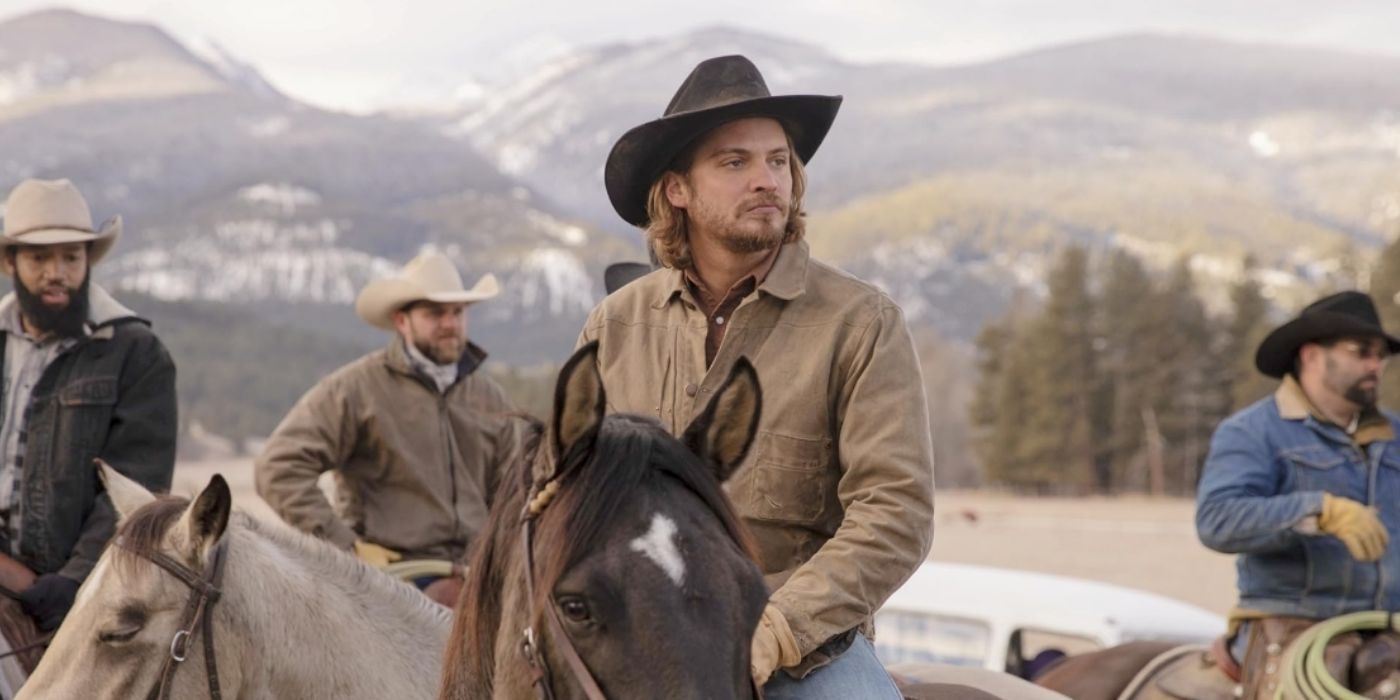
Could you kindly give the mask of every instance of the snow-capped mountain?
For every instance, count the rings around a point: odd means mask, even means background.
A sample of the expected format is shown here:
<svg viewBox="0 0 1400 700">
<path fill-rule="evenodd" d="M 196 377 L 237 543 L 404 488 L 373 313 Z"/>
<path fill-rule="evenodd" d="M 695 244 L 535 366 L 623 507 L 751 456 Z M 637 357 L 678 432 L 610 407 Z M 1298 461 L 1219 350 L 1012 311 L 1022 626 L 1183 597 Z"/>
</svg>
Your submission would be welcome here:
<svg viewBox="0 0 1400 700">
<path fill-rule="evenodd" d="M 1400 226 L 1400 59 L 1180 36 L 1138 35 L 1075 44 L 973 65 L 948 67 L 845 63 L 817 47 L 738 30 L 714 28 L 670 38 L 575 51 L 502 88 L 447 129 L 470 140 L 498 166 L 603 227 L 620 227 L 603 190 L 601 172 L 608 150 L 625 129 L 658 116 L 693 65 L 706 57 L 743 52 L 762 70 L 773 92 L 843 94 L 843 109 L 809 171 L 809 229 L 816 249 L 840 265 L 887 286 L 913 313 L 955 337 L 969 338 L 1019 285 L 1036 289 L 1054 253 L 1069 241 L 1101 249 L 1127 247 L 1160 268 L 1189 255 L 1199 276 L 1224 284 L 1240 273 L 1245 254 L 1254 256 L 1267 289 L 1288 305 L 1322 285 L 1343 284 L 1349 258 L 1364 258 Z"/>
<path fill-rule="evenodd" d="M 549 358 L 570 348 L 583 317 L 601 294 L 601 267 L 631 250 L 614 236 L 580 225 L 569 213 L 485 160 L 470 144 L 412 121 L 324 112 L 281 95 L 249 65 L 207 41 L 188 49 L 157 28 L 54 10 L 0 23 L 0 187 L 6 191 L 24 177 L 71 177 L 84 192 L 96 216 L 123 215 L 127 233 L 97 274 L 112 287 L 175 301 L 203 300 L 260 308 L 269 305 L 346 307 L 369 279 L 389 274 L 425 245 L 440 248 L 456 259 L 468 275 L 498 274 L 507 293 L 482 309 L 483 333 L 498 329 L 510 352 L 525 362 Z M 557 330 L 550 342 L 511 348 L 517 325 L 544 322 Z"/>
<path fill-rule="evenodd" d="M 280 94 L 257 71 L 208 40 L 181 44 L 157 28 L 54 10 L 0 23 L 0 188 L 29 176 L 72 176 L 88 194 L 97 215 L 124 214 L 129 232 L 102 273 L 116 286 L 167 299 L 343 307 L 367 280 L 387 272 L 427 244 L 452 252 L 470 276 L 495 271 L 509 291 L 481 313 L 513 339 L 525 324 L 557 325 L 559 347 L 568 348 L 583 312 L 599 298 L 598 271 L 613 259 L 639 257 L 634 235 L 609 208 L 600 176 L 607 151 L 625 129 L 660 115 L 677 84 L 704 57 L 740 52 L 755 60 L 774 92 L 844 94 L 844 108 L 809 172 L 809 232 L 817 253 L 890 289 L 916 320 L 968 339 L 1018 285 L 1035 289 L 1054 253 L 1069 242 L 1134 251 L 1160 267 L 1188 254 L 1201 276 L 1228 280 L 1251 254 L 1271 292 L 1283 299 L 1338 278 L 1400 227 L 1400 60 L 1173 36 L 1122 36 L 961 67 L 847 63 L 810 44 L 721 27 L 635 43 L 573 48 L 555 41 L 521 49 L 537 67 L 519 74 L 485 76 L 443 68 L 463 89 L 444 103 L 458 105 L 452 117 L 356 116 L 319 111 Z"/>
</svg>

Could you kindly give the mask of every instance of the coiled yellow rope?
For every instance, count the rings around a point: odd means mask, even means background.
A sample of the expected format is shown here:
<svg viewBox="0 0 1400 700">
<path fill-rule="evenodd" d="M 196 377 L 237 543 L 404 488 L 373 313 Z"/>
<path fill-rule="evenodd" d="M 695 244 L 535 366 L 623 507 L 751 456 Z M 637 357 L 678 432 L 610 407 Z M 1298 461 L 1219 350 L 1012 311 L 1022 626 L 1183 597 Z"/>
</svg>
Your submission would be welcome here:
<svg viewBox="0 0 1400 700">
<path fill-rule="evenodd" d="M 1364 700 L 1364 696 L 1351 691 L 1330 675 L 1326 669 L 1324 655 L 1327 644 L 1334 638 L 1351 631 L 1369 631 L 1392 630 L 1392 614 L 1384 611 L 1368 611 L 1344 615 L 1320 622 L 1307 629 L 1293 644 L 1283 661 L 1281 682 L 1274 695 L 1274 700 Z"/>
</svg>

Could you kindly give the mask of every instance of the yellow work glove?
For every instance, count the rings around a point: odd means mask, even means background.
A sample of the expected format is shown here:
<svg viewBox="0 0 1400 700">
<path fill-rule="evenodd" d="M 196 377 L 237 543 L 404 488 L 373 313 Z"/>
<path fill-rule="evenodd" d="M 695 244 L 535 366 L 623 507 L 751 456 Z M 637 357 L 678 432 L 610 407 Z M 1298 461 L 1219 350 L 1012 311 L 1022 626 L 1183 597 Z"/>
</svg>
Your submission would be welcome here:
<svg viewBox="0 0 1400 700">
<path fill-rule="evenodd" d="M 755 631 L 751 648 L 751 671 L 753 679 L 758 686 L 762 687 L 777 670 L 798 664 L 802 658 L 798 650 L 797 643 L 783 614 L 773 604 L 768 604 Z"/>
<path fill-rule="evenodd" d="M 1318 529 L 1341 540 L 1355 559 L 1364 562 L 1376 561 L 1382 556 L 1388 543 L 1388 533 L 1374 508 L 1346 498 L 1324 493 L 1322 513 L 1318 516 Z"/>
<path fill-rule="evenodd" d="M 402 559 L 402 555 L 398 552 L 364 540 L 356 540 L 353 545 L 354 555 L 366 563 L 379 568 L 383 568 Z"/>
</svg>

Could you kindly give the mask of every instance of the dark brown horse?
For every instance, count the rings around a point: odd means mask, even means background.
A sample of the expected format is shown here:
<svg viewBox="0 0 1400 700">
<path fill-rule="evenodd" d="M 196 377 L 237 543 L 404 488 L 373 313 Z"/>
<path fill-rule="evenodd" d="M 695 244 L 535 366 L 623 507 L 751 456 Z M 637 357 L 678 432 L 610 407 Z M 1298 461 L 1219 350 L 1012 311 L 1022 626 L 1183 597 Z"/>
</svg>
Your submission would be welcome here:
<svg viewBox="0 0 1400 700">
<path fill-rule="evenodd" d="M 1089 653 L 1069 657 L 1052 666 L 1036 680 L 1036 684 L 1056 691 L 1076 700 L 1117 700 L 1144 667 L 1161 655 L 1177 646 L 1173 642 L 1136 641 Z"/>
<path fill-rule="evenodd" d="M 596 365 L 596 345 L 578 351 L 562 369 L 556 390 L 554 418 L 547 430 L 537 428 L 526 458 L 516 473 L 507 475 L 471 565 L 467 588 L 459 603 L 443 673 L 442 698 L 523 698 L 539 696 L 538 681 L 555 699 L 585 697 L 590 680 L 605 697 L 752 698 L 749 668 L 750 639 L 768 595 L 740 524 L 720 486 L 743 460 L 759 423 L 760 391 L 752 366 L 741 360 L 708 406 L 678 441 L 648 417 L 605 415 L 606 399 Z"/>
</svg>

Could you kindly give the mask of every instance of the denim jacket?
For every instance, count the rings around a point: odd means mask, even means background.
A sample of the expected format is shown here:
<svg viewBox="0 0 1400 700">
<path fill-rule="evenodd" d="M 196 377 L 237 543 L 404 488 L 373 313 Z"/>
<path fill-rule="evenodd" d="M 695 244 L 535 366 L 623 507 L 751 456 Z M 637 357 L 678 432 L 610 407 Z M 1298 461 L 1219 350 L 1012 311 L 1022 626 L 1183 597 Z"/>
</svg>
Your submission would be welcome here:
<svg viewBox="0 0 1400 700">
<path fill-rule="evenodd" d="M 1321 619 L 1355 611 L 1400 608 L 1400 472 L 1400 447 L 1395 443 L 1397 417 L 1377 411 L 1363 418 L 1353 436 L 1332 423 L 1319 420 L 1297 382 L 1288 376 L 1274 396 L 1261 400 L 1224 421 L 1215 433 L 1198 490 L 1196 521 L 1199 539 L 1213 550 L 1237 554 L 1239 608 L 1261 613 Z M 1376 506 L 1392 543 L 1378 563 L 1355 561 L 1341 541 L 1317 530 L 1316 518 L 1321 512 L 1324 492 Z"/>
<path fill-rule="evenodd" d="M 101 458 L 119 471 L 154 491 L 168 492 L 173 476 L 177 428 L 176 371 L 170 355 L 146 323 L 93 284 L 89 291 L 95 329 L 48 365 L 34 388 L 27 409 L 27 435 L 20 486 L 23 501 L 19 560 L 40 574 L 57 572 L 77 582 L 86 579 L 115 529 L 116 516 L 98 476 L 94 458 Z M 0 349 L 4 349 L 5 335 L 0 331 Z M 4 371 L 3 352 L 0 352 L 0 374 Z M 0 304 L 14 303 L 9 295 Z"/>
</svg>

